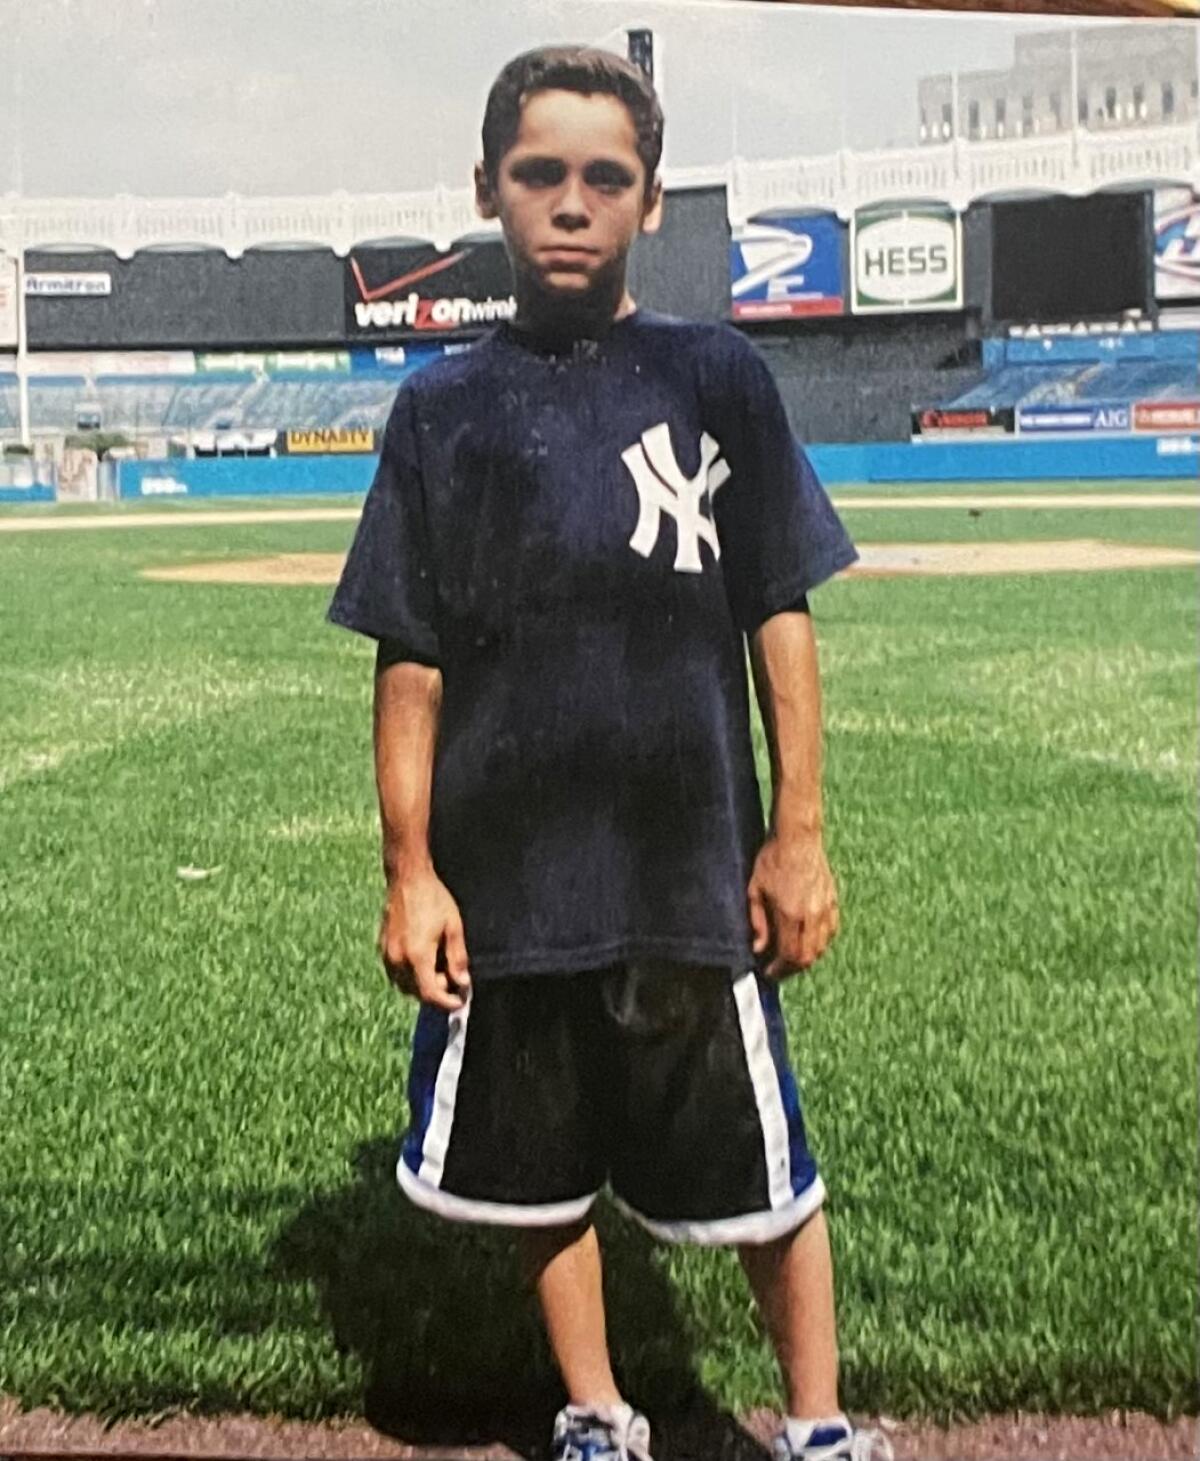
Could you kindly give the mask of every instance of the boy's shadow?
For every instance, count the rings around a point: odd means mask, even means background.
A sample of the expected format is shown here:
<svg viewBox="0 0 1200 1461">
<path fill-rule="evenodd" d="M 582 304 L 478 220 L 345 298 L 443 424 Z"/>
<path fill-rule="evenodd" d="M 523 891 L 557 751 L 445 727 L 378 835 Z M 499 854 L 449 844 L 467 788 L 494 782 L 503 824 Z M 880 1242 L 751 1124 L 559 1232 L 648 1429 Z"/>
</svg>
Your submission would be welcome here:
<svg viewBox="0 0 1200 1461">
<path fill-rule="evenodd" d="M 278 1237 L 272 1263 L 280 1277 L 311 1280 L 316 1286 L 340 1351 L 357 1355 L 365 1375 L 364 1416 L 375 1428 L 404 1442 L 451 1445 L 503 1443 L 523 1457 L 545 1458 L 551 1421 L 564 1396 L 542 1334 L 534 1299 L 521 1281 L 511 1233 L 442 1221 L 419 1211 L 399 1192 L 394 1175 L 398 1141 L 377 1138 L 360 1146 L 353 1160 L 356 1180 L 342 1191 L 315 1197 Z M 617 1381 L 652 1417 L 656 1461 L 759 1461 L 767 1454 L 731 1417 L 713 1404 L 696 1379 L 690 1348 L 668 1284 L 651 1259 L 651 1242 L 640 1230 L 601 1205 L 596 1213 L 606 1261 L 606 1297 Z"/>
</svg>

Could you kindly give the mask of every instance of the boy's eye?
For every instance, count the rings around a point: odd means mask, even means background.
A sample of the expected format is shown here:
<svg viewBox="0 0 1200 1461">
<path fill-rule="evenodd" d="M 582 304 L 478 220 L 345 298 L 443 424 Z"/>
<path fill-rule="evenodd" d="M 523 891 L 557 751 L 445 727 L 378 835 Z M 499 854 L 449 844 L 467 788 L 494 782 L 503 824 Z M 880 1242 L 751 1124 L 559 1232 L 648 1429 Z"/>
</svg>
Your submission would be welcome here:
<svg viewBox="0 0 1200 1461">
<path fill-rule="evenodd" d="M 632 185 L 634 179 L 626 169 L 612 164 L 602 164 L 586 169 L 585 178 L 589 185 L 605 192 L 618 192 Z"/>
<path fill-rule="evenodd" d="M 548 158 L 533 158 L 519 163 L 511 169 L 513 178 L 527 187 L 536 188 L 559 186 L 566 176 L 566 168 L 563 162 Z M 631 186 L 635 180 L 629 170 L 614 163 L 598 163 L 587 167 L 584 172 L 584 181 L 590 187 L 607 194 L 615 194 Z"/>
<path fill-rule="evenodd" d="M 539 187 L 556 185 L 562 181 L 565 171 L 563 165 L 547 159 L 538 159 L 520 164 L 513 169 L 513 176 L 519 181 L 529 186 Z"/>
</svg>

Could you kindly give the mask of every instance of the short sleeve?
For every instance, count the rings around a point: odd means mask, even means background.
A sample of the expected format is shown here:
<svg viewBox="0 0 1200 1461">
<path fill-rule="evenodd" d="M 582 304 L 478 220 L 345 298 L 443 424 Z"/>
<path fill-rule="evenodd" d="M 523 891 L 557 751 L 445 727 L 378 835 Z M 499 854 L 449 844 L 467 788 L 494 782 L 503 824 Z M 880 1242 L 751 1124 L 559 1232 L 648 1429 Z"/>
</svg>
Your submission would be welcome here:
<svg viewBox="0 0 1200 1461">
<path fill-rule="evenodd" d="M 436 582 L 431 555 L 424 488 L 416 439 L 413 390 L 402 387 L 392 408 L 386 428 L 380 458 L 346 562 L 327 615 L 329 621 L 387 643 L 391 658 L 405 657 L 434 666 L 439 665 L 439 643 L 436 625 Z"/>
<path fill-rule="evenodd" d="M 769 616 L 804 603 L 810 591 L 858 559 L 858 554 L 804 450 L 793 434 L 775 380 L 761 354 L 730 325 L 720 331 L 720 364 L 710 377 L 710 415 L 715 427 L 713 431 L 730 476 L 713 492 L 712 505 L 729 601 L 736 624 L 750 634 Z"/>
</svg>

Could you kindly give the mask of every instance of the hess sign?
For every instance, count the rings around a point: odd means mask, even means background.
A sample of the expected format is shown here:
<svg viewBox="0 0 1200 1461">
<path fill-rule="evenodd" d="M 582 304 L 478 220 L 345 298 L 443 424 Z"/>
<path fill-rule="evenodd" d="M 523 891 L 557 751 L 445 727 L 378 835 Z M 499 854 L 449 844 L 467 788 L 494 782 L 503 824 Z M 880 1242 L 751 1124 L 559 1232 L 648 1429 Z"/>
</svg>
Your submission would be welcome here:
<svg viewBox="0 0 1200 1461">
<path fill-rule="evenodd" d="M 941 205 L 926 208 L 861 210 L 852 224 L 853 312 L 864 313 L 927 310 L 952 310 L 962 308 L 961 234 L 959 216 Z"/>
</svg>

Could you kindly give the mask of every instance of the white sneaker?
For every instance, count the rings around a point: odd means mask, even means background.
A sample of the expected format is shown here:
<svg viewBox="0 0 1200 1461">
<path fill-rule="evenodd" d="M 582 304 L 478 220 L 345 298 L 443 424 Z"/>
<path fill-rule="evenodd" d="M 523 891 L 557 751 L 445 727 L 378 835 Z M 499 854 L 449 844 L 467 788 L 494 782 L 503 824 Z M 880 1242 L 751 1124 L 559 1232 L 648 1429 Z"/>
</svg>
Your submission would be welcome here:
<svg viewBox="0 0 1200 1461">
<path fill-rule="evenodd" d="M 847 1419 L 824 1420 L 811 1423 L 806 1427 L 790 1421 L 775 1440 L 773 1451 L 774 1461 L 894 1461 L 893 1447 L 881 1430 L 856 1429 Z"/>
<path fill-rule="evenodd" d="M 551 1447 L 551 1461 L 651 1461 L 649 1424 L 645 1417 L 626 1404 L 612 1406 L 567 1406 L 556 1416 Z"/>
</svg>

